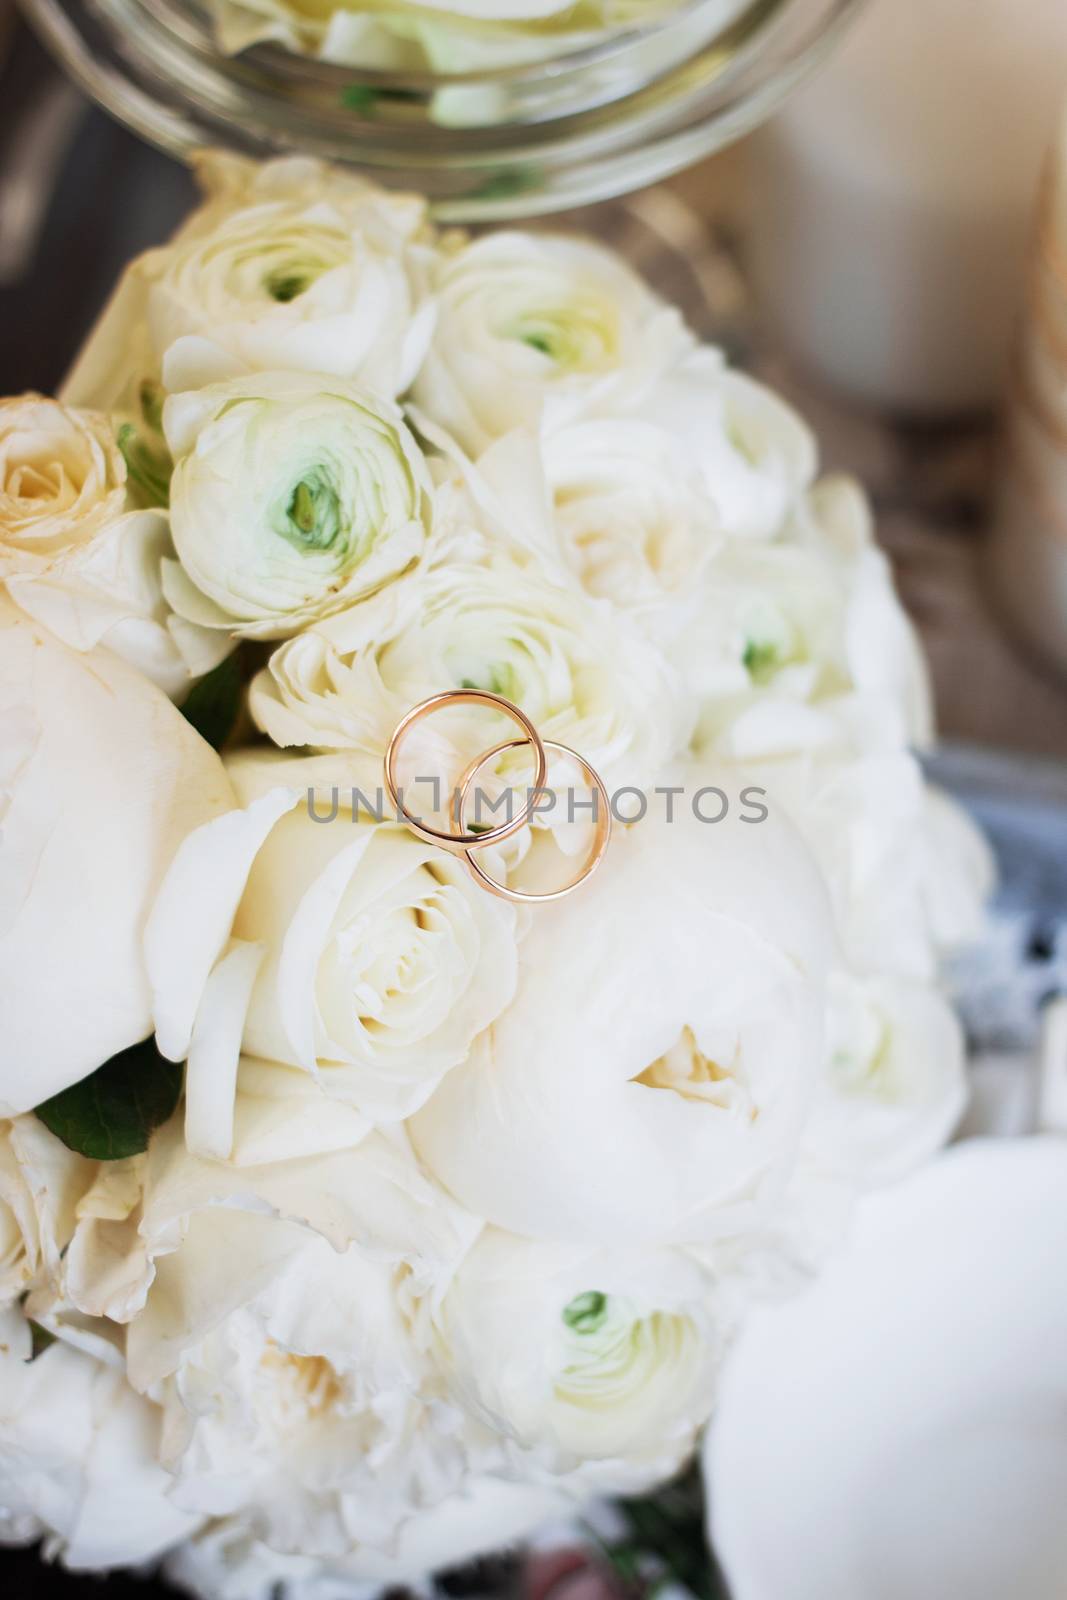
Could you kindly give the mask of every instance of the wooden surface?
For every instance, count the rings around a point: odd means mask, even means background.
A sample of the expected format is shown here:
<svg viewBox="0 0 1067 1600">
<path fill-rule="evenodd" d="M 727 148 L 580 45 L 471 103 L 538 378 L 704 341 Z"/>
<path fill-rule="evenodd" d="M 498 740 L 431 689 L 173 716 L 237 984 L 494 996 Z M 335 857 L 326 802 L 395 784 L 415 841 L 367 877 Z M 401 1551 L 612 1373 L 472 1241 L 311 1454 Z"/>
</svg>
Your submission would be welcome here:
<svg viewBox="0 0 1067 1600">
<path fill-rule="evenodd" d="M 743 145 L 654 190 L 561 218 L 567 226 L 585 227 L 620 247 L 661 292 L 679 302 L 698 331 L 724 345 L 733 359 L 791 399 L 818 433 L 825 469 L 851 471 L 864 482 L 875 504 L 879 535 L 893 561 L 902 598 L 921 629 L 932 665 L 941 731 L 945 737 L 1067 757 L 1067 679 L 1033 656 L 1004 627 L 983 573 L 983 540 L 996 448 L 995 420 L 978 418 L 949 425 L 908 424 L 858 410 L 846 397 L 826 391 L 782 352 L 751 292 L 745 273 L 746 167 Z"/>
</svg>

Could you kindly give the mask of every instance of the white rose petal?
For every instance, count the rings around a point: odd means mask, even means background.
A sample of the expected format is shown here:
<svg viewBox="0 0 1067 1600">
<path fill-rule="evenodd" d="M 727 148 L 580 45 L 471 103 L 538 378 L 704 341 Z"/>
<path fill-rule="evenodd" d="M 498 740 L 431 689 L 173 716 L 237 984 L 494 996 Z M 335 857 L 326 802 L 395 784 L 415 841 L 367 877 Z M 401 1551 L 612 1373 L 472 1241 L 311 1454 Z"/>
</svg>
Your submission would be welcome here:
<svg viewBox="0 0 1067 1600">
<path fill-rule="evenodd" d="M 176 850 L 189 832 L 233 803 L 221 762 L 157 688 L 107 652 L 74 653 L 19 614 L 0 604 L 0 722 L 6 726 L 5 769 L 0 775 L 0 1031 L 4 1039 L 4 1063 L 0 1075 L 0 1110 L 9 1115 L 28 1109 L 95 1070 L 114 1054 L 146 1037 L 152 1030 L 151 995 L 141 945 L 148 909 Z"/>
</svg>

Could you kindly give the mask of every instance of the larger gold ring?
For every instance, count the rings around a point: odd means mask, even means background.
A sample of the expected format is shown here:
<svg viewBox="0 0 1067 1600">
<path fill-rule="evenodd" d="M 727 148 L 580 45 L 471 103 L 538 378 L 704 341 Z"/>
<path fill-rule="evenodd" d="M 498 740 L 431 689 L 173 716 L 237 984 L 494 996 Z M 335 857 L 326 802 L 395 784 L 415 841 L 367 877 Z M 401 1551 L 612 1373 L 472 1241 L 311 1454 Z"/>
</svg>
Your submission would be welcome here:
<svg viewBox="0 0 1067 1600">
<path fill-rule="evenodd" d="M 543 789 L 548 771 L 545 746 L 531 720 L 519 707 L 503 697 L 490 691 L 471 688 L 446 690 L 430 696 L 409 710 L 394 729 L 385 755 L 384 774 L 386 788 L 397 813 L 414 833 L 426 841 L 453 849 L 482 848 L 504 840 L 520 830 L 528 820 L 534 794 Z M 506 749 L 529 745 L 536 753 L 536 768 L 532 787 L 523 806 L 515 816 L 491 828 L 472 831 L 466 829 L 461 818 L 461 807 L 455 811 L 460 830 L 458 834 L 432 827 L 412 815 L 404 806 L 396 775 L 396 763 L 401 741 L 418 721 L 447 706 L 466 703 L 487 705 L 505 714 L 524 730 L 525 738 L 503 742 L 492 754 L 502 753 Z M 475 765 L 474 771 L 480 771 L 491 757 L 485 754 Z"/>
<path fill-rule="evenodd" d="M 511 887 L 491 877 L 477 860 L 474 852 L 491 842 L 488 833 L 477 834 L 476 843 L 463 852 L 471 873 L 484 888 L 500 898 L 519 903 L 532 904 L 557 900 L 572 892 L 594 872 L 605 855 L 611 835 L 612 817 L 609 793 L 600 776 L 588 762 L 571 748 L 552 740 L 543 740 L 543 747 L 575 760 L 596 792 L 595 810 L 596 830 L 591 849 L 578 874 L 557 889 L 542 892 L 526 891 Z M 465 807 L 470 790 L 479 772 L 492 761 L 508 750 L 522 747 L 531 741 L 524 739 L 512 739 L 498 744 L 470 764 L 457 784 L 453 804 L 453 819 L 461 829 L 465 827 Z M 525 807 L 528 815 L 535 791 L 542 790 L 543 783 L 537 783 Z"/>
</svg>

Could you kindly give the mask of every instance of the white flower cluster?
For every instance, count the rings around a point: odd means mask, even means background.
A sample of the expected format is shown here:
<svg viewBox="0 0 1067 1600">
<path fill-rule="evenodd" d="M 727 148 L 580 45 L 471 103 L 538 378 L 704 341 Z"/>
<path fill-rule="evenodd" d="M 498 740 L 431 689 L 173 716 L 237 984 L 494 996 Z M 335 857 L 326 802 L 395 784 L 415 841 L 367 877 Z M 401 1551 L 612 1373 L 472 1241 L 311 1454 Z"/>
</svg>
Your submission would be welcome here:
<svg viewBox="0 0 1067 1600">
<path fill-rule="evenodd" d="M 965 1097 L 960 1030 L 937 984 L 940 953 L 975 929 L 989 877 L 985 849 L 949 803 L 928 791 L 912 750 L 930 734 L 923 666 L 855 486 L 817 478 L 813 439 L 784 403 L 734 371 L 613 255 L 589 241 L 546 235 L 436 236 L 420 205 L 301 159 L 256 165 L 216 155 L 203 163 L 208 199 L 172 242 L 132 264 L 58 402 L 32 395 L 0 404 L 0 1320 L 0 1537 L 45 1542 L 74 1568 L 140 1562 L 166 1551 L 181 1582 L 220 1600 L 338 1592 L 357 1578 L 386 1584 L 500 1543 L 591 1494 L 640 1489 L 679 1466 L 713 1407 L 718 1363 L 744 1309 L 816 1267 L 861 1187 L 896 1179 L 950 1134 Z M 598 875 L 561 903 L 518 910 L 476 884 L 462 860 L 367 808 L 395 722 L 424 696 L 462 686 L 498 691 L 599 770 L 610 789 L 656 798 L 643 820 L 618 825 Z M 548 873 L 585 848 L 589 823 L 559 810 L 496 851 L 497 874 Z M 469 707 L 439 725 L 426 753 L 448 774 L 491 743 L 492 714 Z M 237 715 L 220 756 L 192 726 L 229 683 Z M 156 1104 L 176 1062 L 185 1078 L 138 1144 L 120 1131 Z"/>
</svg>

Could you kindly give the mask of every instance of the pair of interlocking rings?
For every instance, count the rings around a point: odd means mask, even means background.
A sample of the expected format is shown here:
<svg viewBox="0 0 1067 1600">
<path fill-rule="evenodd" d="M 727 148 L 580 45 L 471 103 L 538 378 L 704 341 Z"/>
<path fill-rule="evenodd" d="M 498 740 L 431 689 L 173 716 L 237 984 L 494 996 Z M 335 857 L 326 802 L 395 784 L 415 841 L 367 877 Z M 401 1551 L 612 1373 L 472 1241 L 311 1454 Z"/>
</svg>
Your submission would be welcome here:
<svg viewBox="0 0 1067 1600">
<path fill-rule="evenodd" d="M 463 855 L 475 880 L 490 893 L 512 902 L 529 904 L 557 900 L 571 893 L 597 869 L 608 847 L 612 821 L 610 799 L 601 777 L 581 755 L 557 741 L 542 739 L 530 718 L 515 703 L 492 691 L 469 688 L 438 692 L 416 705 L 399 721 L 389 741 L 384 764 L 385 786 L 398 815 L 419 838 Z M 561 886 L 548 891 L 519 890 L 490 876 L 475 854 L 512 836 L 533 819 L 538 795 L 544 793 L 548 770 L 548 751 L 575 761 L 594 792 L 593 811 L 595 822 L 593 842 L 579 872 Z M 522 736 L 504 740 L 482 753 L 465 768 L 452 795 L 452 820 L 457 831 L 432 827 L 406 808 L 396 772 L 401 743 L 419 721 L 441 710 L 463 704 L 484 705 L 505 714 L 522 729 Z M 477 777 L 503 754 L 526 747 L 533 751 L 535 763 L 534 779 L 521 808 L 502 822 L 489 827 L 469 828 L 467 818 L 468 801 Z"/>
</svg>

